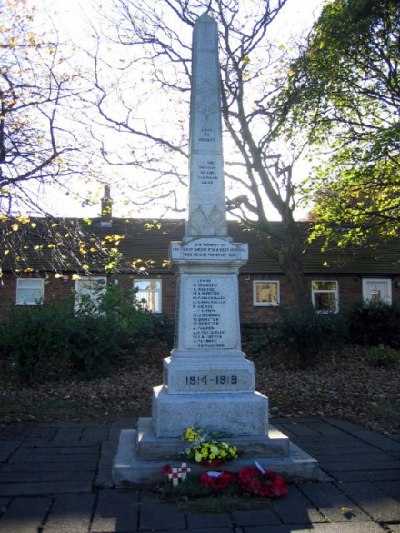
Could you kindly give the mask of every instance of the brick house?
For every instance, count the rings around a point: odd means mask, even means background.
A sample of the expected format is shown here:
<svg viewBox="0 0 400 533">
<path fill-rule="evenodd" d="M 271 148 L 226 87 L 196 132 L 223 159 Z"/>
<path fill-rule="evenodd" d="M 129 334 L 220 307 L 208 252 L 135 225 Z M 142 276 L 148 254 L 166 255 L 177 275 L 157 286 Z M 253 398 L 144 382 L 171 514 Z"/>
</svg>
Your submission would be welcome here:
<svg viewBox="0 0 400 533">
<path fill-rule="evenodd" d="M 316 309 L 322 311 L 335 309 L 362 298 L 400 303 L 400 241 L 382 244 L 372 249 L 338 250 L 322 253 L 318 243 L 311 244 L 304 256 L 304 266 L 311 299 Z M 106 218 L 91 221 L 90 234 L 101 240 L 107 239 L 109 235 L 121 235 L 118 250 L 123 254 L 124 260 L 116 277 L 118 283 L 128 289 L 137 288 L 139 297 L 146 300 L 150 309 L 157 313 L 164 313 L 173 318 L 175 310 L 175 277 L 168 264 L 168 250 L 170 241 L 180 241 L 184 234 L 184 221 L 171 219 L 166 220 Z M 91 266 L 91 276 L 77 275 L 78 268 L 75 264 L 57 273 L 43 255 L 35 255 L 36 243 L 28 253 L 31 266 L 27 272 L 23 269 L 16 273 L 9 255 L 5 256 L 0 252 L 2 273 L 0 280 L 0 320 L 6 319 L 11 309 L 16 306 L 35 305 L 39 299 L 46 302 L 75 293 L 87 293 L 92 290 L 93 284 L 107 279 L 103 267 Z M 291 287 L 278 263 L 264 253 L 256 232 L 247 230 L 239 222 L 229 221 L 229 233 L 236 242 L 249 243 L 249 261 L 240 269 L 239 281 L 240 316 L 243 325 L 263 324 L 275 316 L 279 305 L 291 305 Z M 308 223 L 299 222 L 306 240 L 308 229 Z"/>
</svg>

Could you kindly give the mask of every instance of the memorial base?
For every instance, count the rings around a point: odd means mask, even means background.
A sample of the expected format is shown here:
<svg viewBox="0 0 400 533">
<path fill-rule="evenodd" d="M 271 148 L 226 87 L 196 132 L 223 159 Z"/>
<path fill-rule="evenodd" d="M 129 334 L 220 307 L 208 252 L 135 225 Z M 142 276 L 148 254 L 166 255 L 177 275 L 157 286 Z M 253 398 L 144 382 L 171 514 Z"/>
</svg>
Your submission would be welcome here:
<svg viewBox="0 0 400 533">
<path fill-rule="evenodd" d="M 263 395 L 257 392 L 208 393 L 182 394 L 168 394 L 168 388 L 161 385 L 153 388 L 152 414 L 156 437 L 179 437 L 188 426 L 195 426 L 214 431 L 237 435 L 264 435 L 268 426 L 268 399 Z"/>
<path fill-rule="evenodd" d="M 177 438 L 157 438 L 152 427 L 152 419 L 139 419 L 138 429 L 125 429 L 121 431 L 119 443 L 113 466 L 113 477 L 116 487 L 122 487 L 142 485 L 149 485 L 162 482 L 164 478 L 161 468 L 167 463 L 173 467 L 178 467 L 185 461 L 190 468 L 192 474 L 200 474 L 208 469 L 196 463 L 191 463 L 183 458 L 179 461 L 179 454 L 185 446 L 185 442 Z M 241 453 L 239 458 L 224 465 L 223 469 L 235 472 L 246 466 L 254 466 L 255 460 L 265 468 L 276 472 L 284 476 L 287 481 L 318 480 L 320 473 L 317 461 L 298 447 L 289 441 L 287 437 L 271 426 L 267 435 L 261 435 L 257 437 L 245 436 L 223 440 L 229 440 L 236 445 Z"/>
</svg>

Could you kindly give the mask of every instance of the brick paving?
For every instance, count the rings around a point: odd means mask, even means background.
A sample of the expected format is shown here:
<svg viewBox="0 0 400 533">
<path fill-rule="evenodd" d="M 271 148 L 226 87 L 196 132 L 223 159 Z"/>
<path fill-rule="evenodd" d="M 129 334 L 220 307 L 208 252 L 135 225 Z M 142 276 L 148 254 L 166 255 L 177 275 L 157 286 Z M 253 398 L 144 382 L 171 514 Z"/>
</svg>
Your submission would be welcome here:
<svg viewBox="0 0 400 533">
<path fill-rule="evenodd" d="M 172 506 L 161 502 L 144 490 L 114 488 L 111 473 L 111 467 L 121 428 L 135 427 L 135 420 L 120 418 L 111 425 L 67 423 L 53 424 L 13 423 L 0 431 L 0 533 L 118 533 L 190 531 L 197 533 L 390 533 L 400 533 L 400 436 L 384 436 L 345 421 L 323 418 L 273 420 L 275 425 L 306 451 L 318 459 L 322 473 L 320 482 L 307 482 L 289 485 L 289 495 L 272 502 L 266 502 L 265 509 L 216 514 L 192 514 L 180 512 Z"/>
</svg>

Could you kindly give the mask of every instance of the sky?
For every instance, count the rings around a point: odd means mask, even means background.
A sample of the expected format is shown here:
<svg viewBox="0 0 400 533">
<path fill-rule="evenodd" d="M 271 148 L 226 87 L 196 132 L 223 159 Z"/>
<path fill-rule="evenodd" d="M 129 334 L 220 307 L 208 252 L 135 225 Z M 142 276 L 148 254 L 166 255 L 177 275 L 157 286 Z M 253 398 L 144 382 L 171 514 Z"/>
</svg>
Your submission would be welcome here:
<svg viewBox="0 0 400 533">
<path fill-rule="evenodd" d="M 93 46 L 90 36 L 93 32 L 90 26 L 97 18 L 97 13 L 105 11 L 112 0 L 97 1 L 86 0 L 32 0 L 39 15 L 43 15 L 43 23 L 49 23 L 49 16 L 56 28 L 62 41 L 69 40 L 76 42 L 83 47 L 89 47 Z M 283 44 L 293 36 L 299 36 L 310 28 L 320 12 L 324 0 L 289 0 L 280 16 L 275 28 L 276 39 L 279 44 Z M 81 198 L 74 200 L 71 195 L 67 196 L 61 195 L 56 190 L 46 189 L 45 196 L 48 210 L 60 216 L 80 216 L 91 217 L 99 215 L 100 207 L 100 199 L 103 194 L 103 185 L 94 184 L 89 187 L 91 194 L 97 203 L 91 206 L 85 205 Z M 130 190 L 125 191 L 119 198 L 116 190 L 111 187 L 111 194 L 114 198 L 114 216 L 131 216 L 156 217 L 160 215 L 160 209 L 155 206 L 147 205 L 141 212 L 133 211 L 128 208 Z M 143 179 L 143 176 L 137 175 L 126 169 L 119 171 L 114 169 L 109 173 L 111 184 L 114 179 L 121 176 L 127 180 Z M 85 195 L 85 186 L 77 178 L 75 186 L 71 181 L 71 185 Z M 185 188 L 181 188 L 180 195 L 187 195 Z M 189 125 L 189 110 L 187 110 L 187 120 Z M 304 216 L 300 211 L 298 217 Z M 147 112 L 151 113 L 151 106 Z M 182 217 L 182 213 L 176 216 Z M 118 176 L 113 175 L 116 171 Z"/>
</svg>

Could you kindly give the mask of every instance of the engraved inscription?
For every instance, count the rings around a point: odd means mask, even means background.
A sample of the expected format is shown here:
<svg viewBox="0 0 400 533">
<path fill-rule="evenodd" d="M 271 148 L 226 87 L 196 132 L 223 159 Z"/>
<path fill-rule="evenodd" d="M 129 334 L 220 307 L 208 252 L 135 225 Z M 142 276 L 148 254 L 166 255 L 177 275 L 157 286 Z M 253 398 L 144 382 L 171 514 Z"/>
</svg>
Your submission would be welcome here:
<svg viewBox="0 0 400 533">
<path fill-rule="evenodd" d="M 186 303 L 189 313 L 188 312 L 189 327 L 186 333 L 186 346 L 196 349 L 215 349 L 234 348 L 235 341 L 234 330 L 231 323 L 235 304 L 235 287 L 232 280 L 228 276 L 220 277 L 192 277 L 187 280 L 188 285 L 185 293 L 190 296 Z"/>
<path fill-rule="evenodd" d="M 191 375 L 189 376 L 185 376 L 185 384 L 195 386 L 201 385 L 208 386 L 209 384 L 213 384 L 222 386 L 229 385 L 237 385 L 238 381 L 237 375 L 216 375 L 212 377 L 205 375 L 199 376 Z"/>
<path fill-rule="evenodd" d="M 198 167 L 198 178 L 201 182 L 201 184 L 206 185 L 213 185 L 214 180 L 218 178 L 216 171 L 216 161 L 211 159 L 207 160 L 201 161 Z"/>
<path fill-rule="evenodd" d="M 192 303 L 193 313 L 193 339 L 199 348 L 206 348 L 210 347 L 217 348 L 223 348 L 225 345 L 223 341 L 226 330 L 222 327 L 221 318 L 222 313 L 220 307 L 226 304 L 226 296 L 219 290 L 218 283 L 211 279 L 200 279 L 193 283 Z"/>
</svg>

